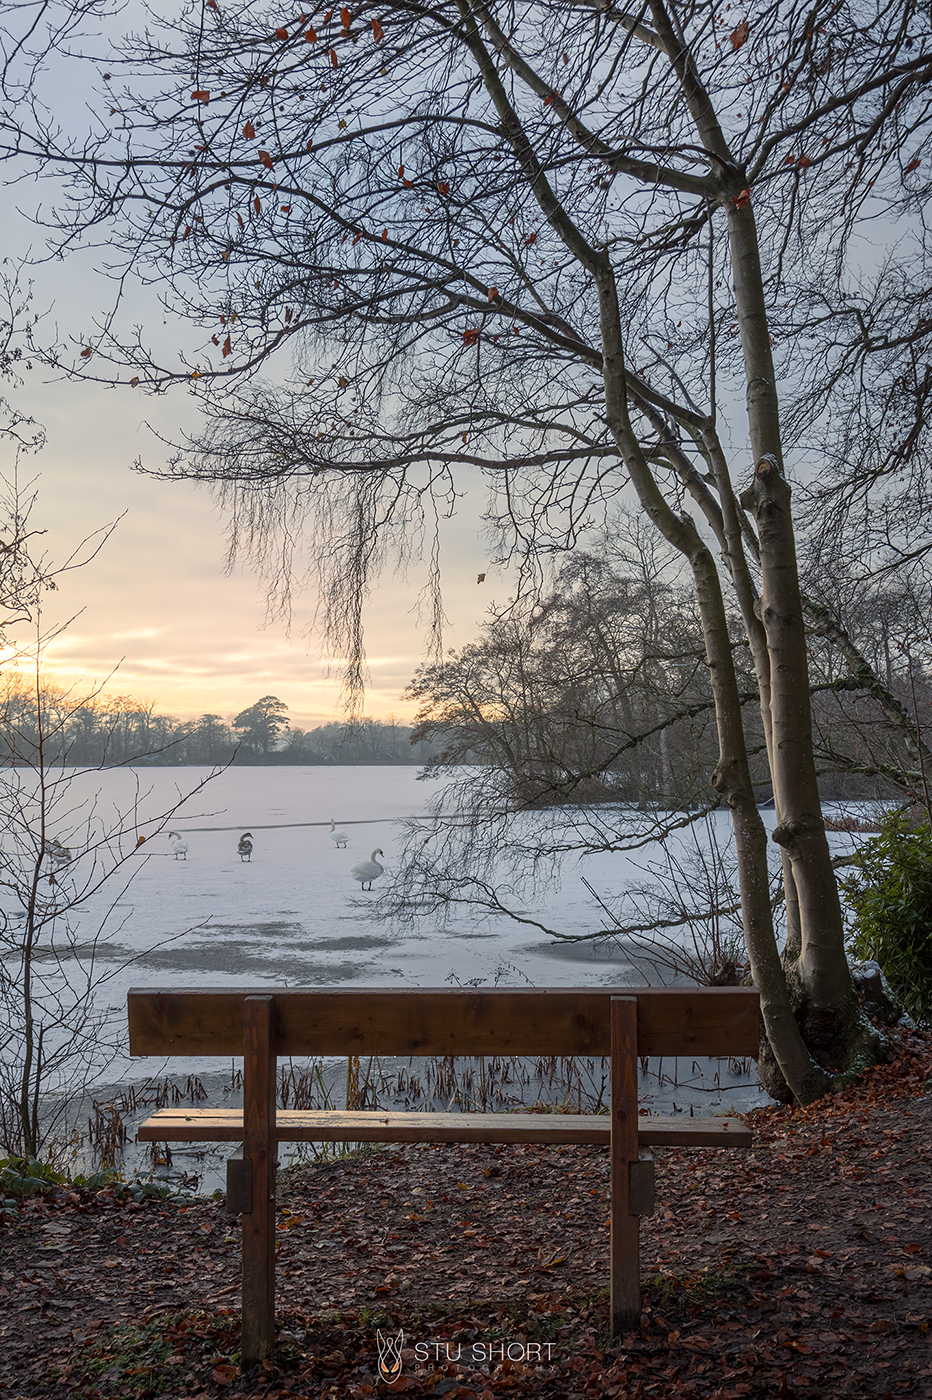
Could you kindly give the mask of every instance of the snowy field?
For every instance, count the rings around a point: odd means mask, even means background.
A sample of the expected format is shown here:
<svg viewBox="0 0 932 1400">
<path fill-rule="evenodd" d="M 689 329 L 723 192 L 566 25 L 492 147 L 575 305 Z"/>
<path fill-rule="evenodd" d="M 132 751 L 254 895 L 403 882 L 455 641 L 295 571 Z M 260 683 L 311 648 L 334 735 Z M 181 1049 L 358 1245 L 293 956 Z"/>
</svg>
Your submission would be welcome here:
<svg viewBox="0 0 932 1400">
<path fill-rule="evenodd" d="M 71 918 L 77 945 L 86 954 L 96 939 L 94 976 L 102 980 L 97 1003 L 110 1005 L 117 1023 L 125 1026 L 125 996 L 129 986 L 308 985 L 356 986 L 545 985 L 628 985 L 647 981 L 616 945 L 559 944 L 509 919 L 464 911 L 443 926 L 430 919 L 400 930 L 376 919 L 368 907 L 379 889 L 364 894 L 349 871 L 378 847 L 388 873 L 399 856 L 399 819 L 423 813 L 436 785 L 417 781 L 417 767 L 245 767 L 227 769 L 181 806 L 161 833 L 153 833 L 151 822 L 199 784 L 206 769 L 121 770 L 75 776 L 54 833 L 72 846 L 83 803 L 94 805 L 94 821 L 103 825 L 136 806 L 133 829 L 147 837 L 120 873 Z M 596 932 L 605 918 L 583 885 L 583 876 L 606 898 L 642 876 L 643 854 L 607 853 L 565 861 L 559 882 L 522 910 L 556 929 L 574 933 Z M 160 1075 L 217 1072 L 217 1060 L 157 1063 L 120 1056 L 105 1073 L 109 1085 Z M 741 1107 L 766 1100 L 756 1082 L 723 1078 L 714 1102 Z M 349 837 L 345 849 L 336 849 L 329 835 L 331 816 Z M 172 855 L 169 827 L 188 844 L 185 860 Z M 243 862 L 237 851 L 239 837 L 252 833 L 252 859 Z M 720 838 L 727 843 L 730 822 L 724 813 L 714 817 Z M 80 859 L 62 878 L 81 878 Z M 690 1102 L 678 1080 L 672 1097 Z M 669 1092 L 654 1104 L 668 1109 Z"/>
</svg>

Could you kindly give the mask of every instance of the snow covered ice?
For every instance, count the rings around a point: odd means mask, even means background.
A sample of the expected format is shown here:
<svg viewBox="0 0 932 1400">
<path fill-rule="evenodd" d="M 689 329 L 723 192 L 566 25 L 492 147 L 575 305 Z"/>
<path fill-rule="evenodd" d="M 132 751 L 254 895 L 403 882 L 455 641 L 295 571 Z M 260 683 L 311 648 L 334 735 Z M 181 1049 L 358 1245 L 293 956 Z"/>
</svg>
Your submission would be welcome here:
<svg viewBox="0 0 932 1400">
<path fill-rule="evenodd" d="M 125 995 L 130 986 L 303 985 L 307 986 L 592 985 L 637 984 L 646 980 L 613 944 L 554 944 L 538 931 L 510 920 L 464 909 L 443 925 L 428 917 L 401 929 L 375 918 L 365 907 L 380 891 L 362 894 L 351 867 L 379 847 L 388 877 L 400 857 L 400 819 L 423 815 L 437 785 L 417 780 L 417 767 L 233 767 L 223 771 L 172 814 L 158 834 L 145 824 L 166 811 L 208 774 L 197 768 L 119 770 L 76 774 L 68 803 L 93 802 L 101 822 L 138 804 L 139 830 L 147 836 L 130 861 L 135 876 L 124 891 L 119 876 L 71 917 L 78 944 L 87 949 L 102 927 L 95 955 L 95 976 L 104 979 L 97 995 L 125 1031 Z M 523 908 L 551 927 L 575 933 L 597 932 L 605 918 L 581 883 L 583 874 L 601 891 L 614 892 L 643 873 L 623 851 L 564 860 L 560 882 Z M 216 1073 L 221 1067 L 217 1059 L 159 1062 L 123 1054 L 105 1070 L 109 1085 L 165 1074 Z M 753 1077 L 721 1079 L 724 1107 L 766 1100 Z M 237 844 L 243 832 L 252 833 L 253 849 L 249 862 L 241 861 Z M 186 859 L 175 859 L 169 828 L 187 843 Z M 331 841 L 331 818 L 348 837 L 345 849 Z M 680 1084 L 673 1098 L 689 1102 Z M 54 832 L 69 844 L 73 831 Z M 702 1112 L 716 1106 L 704 1095 Z"/>
</svg>

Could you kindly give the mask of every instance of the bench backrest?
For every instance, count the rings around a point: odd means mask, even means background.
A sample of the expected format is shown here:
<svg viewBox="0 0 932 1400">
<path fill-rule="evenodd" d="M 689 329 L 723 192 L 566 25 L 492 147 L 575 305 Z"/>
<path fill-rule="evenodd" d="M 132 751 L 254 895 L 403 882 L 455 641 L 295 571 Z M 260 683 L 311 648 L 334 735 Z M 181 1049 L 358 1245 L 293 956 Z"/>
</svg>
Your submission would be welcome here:
<svg viewBox="0 0 932 1400">
<path fill-rule="evenodd" d="M 662 988 L 618 986 L 614 987 L 489 989 L 258 988 L 134 989 L 127 994 L 131 1055 L 243 1055 L 243 998 L 253 995 L 274 997 L 276 1055 L 507 1056 L 608 1056 L 611 1050 L 610 1007 L 612 996 L 637 998 L 637 1054 L 659 1056 L 691 1055 L 757 1057 L 759 1038 L 759 994 L 755 988 Z"/>
</svg>

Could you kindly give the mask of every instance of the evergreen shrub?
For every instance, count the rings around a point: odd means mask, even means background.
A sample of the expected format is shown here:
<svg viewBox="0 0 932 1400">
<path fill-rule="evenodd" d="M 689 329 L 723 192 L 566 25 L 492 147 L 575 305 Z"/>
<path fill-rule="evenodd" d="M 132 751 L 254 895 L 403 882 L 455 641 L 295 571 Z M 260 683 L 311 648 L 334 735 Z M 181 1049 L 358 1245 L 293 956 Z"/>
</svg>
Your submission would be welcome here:
<svg viewBox="0 0 932 1400">
<path fill-rule="evenodd" d="M 905 1008 L 916 1021 L 932 1024 L 932 827 L 927 819 L 913 826 L 901 812 L 890 812 L 882 819 L 881 834 L 861 847 L 856 854 L 853 873 L 841 884 L 854 917 L 855 930 L 849 946 L 857 958 L 876 961 Z"/>
</svg>

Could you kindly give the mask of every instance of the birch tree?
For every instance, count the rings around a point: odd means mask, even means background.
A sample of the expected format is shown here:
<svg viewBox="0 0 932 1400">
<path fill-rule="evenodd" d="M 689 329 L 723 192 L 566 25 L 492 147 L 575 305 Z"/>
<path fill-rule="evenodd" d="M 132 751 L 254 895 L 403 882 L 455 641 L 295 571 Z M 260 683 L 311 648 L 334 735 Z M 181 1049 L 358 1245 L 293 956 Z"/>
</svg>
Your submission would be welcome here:
<svg viewBox="0 0 932 1400">
<path fill-rule="evenodd" d="M 772 1055 L 771 1088 L 808 1101 L 872 1048 L 851 992 L 837 891 L 822 823 L 813 752 L 806 649 L 807 602 L 800 589 L 788 456 L 801 437 L 800 402 L 824 419 L 834 403 L 808 385 L 810 343 L 837 364 L 826 344 L 863 269 L 862 231 L 894 216 L 915 235 L 911 256 L 923 265 L 927 122 L 932 62 L 928 17 L 918 5 L 868 0 L 726 8 L 651 0 L 634 10 L 587 1 L 386 3 L 308 13 L 219 3 L 154 24 L 107 57 L 94 131 L 69 142 L 36 106 L 11 129 L 7 150 L 71 186 L 59 216 L 60 247 L 102 238 L 121 288 L 133 274 L 159 289 L 177 344 L 140 327 L 127 334 L 109 311 L 55 356 L 66 372 L 144 392 L 188 386 L 206 416 L 202 434 L 179 447 L 163 474 L 209 481 L 229 512 L 232 548 L 270 571 L 272 602 L 285 607 L 297 580 L 319 588 L 320 622 L 360 683 L 364 595 L 389 551 L 410 552 L 437 513 L 452 510 L 464 471 L 484 476 L 506 547 L 531 570 L 543 551 L 570 548 L 615 498 L 628 492 L 690 569 L 699 609 L 720 745 L 712 785 L 732 813 L 747 945 Z M 787 957 L 778 954 L 766 878 L 766 836 L 754 801 L 726 599 L 736 608 L 752 657 L 777 807 L 789 922 Z"/>
</svg>

